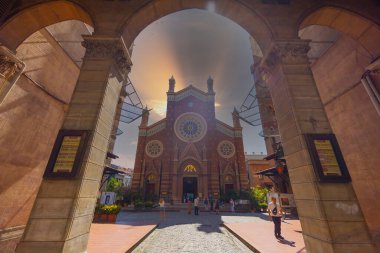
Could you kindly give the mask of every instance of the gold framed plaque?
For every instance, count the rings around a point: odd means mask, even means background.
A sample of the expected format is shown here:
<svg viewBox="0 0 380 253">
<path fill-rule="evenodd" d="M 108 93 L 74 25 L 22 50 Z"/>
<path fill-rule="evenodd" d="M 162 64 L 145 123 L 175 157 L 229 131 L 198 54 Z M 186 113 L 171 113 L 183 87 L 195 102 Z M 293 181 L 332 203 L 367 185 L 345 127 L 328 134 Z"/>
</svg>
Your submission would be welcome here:
<svg viewBox="0 0 380 253">
<path fill-rule="evenodd" d="M 347 182 L 351 181 L 349 173 L 342 154 L 335 136 L 334 134 L 305 134 L 305 138 L 311 157 L 315 173 L 318 178 L 320 182 Z"/>
<path fill-rule="evenodd" d="M 44 176 L 46 178 L 61 178 L 74 177 L 79 169 L 84 154 L 85 144 L 87 141 L 88 135 L 88 131 L 84 130 L 60 130 L 53 148 Z"/>
</svg>

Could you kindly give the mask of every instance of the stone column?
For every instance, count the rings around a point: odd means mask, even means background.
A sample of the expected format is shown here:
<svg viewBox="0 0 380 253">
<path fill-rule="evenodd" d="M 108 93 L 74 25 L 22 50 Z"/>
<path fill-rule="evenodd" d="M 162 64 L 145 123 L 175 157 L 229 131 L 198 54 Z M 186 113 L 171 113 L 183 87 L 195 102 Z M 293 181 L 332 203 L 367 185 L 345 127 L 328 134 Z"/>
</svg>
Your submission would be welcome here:
<svg viewBox="0 0 380 253">
<path fill-rule="evenodd" d="M 124 43 L 120 38 L 95 36 L 85 36 L 83 44 L 86 50 L 81 70 L 68 112 L 64 121 L 63 129 L 90 130 L 90 137 L 86 147 L 84 158 L 79 171 L 74 179 L 43 179 L 23 237 L 16 250 L 17 253 L 32 253 L 36 252 L 55 253 L 77 253 L 86 251 L 87 243 L 99 186 L 104 167 L 109 141 L 121 88 L 121 81 L 129 72 L 131 63 Z"/>
<path fill-rule="evenodd" d="M 25 67 L 25 63 L 20 60 L 17 57 L 12 51 L 5 47 L 0 45 L 0 105 L 8 93 L 14 83 L 16 83 L 18 79 L 21 75 Z"/>
<path fill-rule="evenodd" d="M 119 135 L 118 131 L 119 127 L 119 124 L 122 112 L 123 102 L 124 102 L 127 95 L 125 88 L 126 85 L 124 84 L 121 89 L 119 97 L 116 111 L 115 115 L 112 129 L 108 147 L 108 152 L 113 153 L 114 149 L 116 143 L 117 135 Z M 112 159 L 114 158 L 108 157 L 107 156 L 106 165 L 111 165 Z"/>
<path fill-rule="evenodd" d="M 332 133 L 332 131 L 317 89 L 309 64 L 307 53 L 309 49 L 308 41 L 296 40 L 287 41 L 275 41 L 270 50 L 265 56 L 260 66 L 261 77 L 267 82 L 274 104 L 280 133 L 289 171 L 290 178 L 300 218 L 307 251 L 311 253 L 375 252 L 374 246 L 371 241 L 363 216 L 351 183 L 320 183 L 315 175 L 309 152 L 306 146 L 303 134 L 310 133 Z"/>
</svg>

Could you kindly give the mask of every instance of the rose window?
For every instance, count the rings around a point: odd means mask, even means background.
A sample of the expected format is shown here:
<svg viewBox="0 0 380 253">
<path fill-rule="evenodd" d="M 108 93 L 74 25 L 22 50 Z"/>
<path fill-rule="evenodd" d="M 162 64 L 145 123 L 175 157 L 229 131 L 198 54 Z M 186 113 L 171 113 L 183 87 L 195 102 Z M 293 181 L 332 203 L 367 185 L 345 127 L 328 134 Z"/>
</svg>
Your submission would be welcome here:
<svg viewBox="0 0 380 253">
<path fill-rule="evenodd" d="M 146 146 L 146 152 L 148 156 L 153 157 L 157 157 L 161 155 L 163 151 L 163 146 L 161 142 L 157 140 L 153 140 L 149 142 L 148 143 Z"/>
<path fill-rule="evenodd" d="M 219 155 L 225 158 L 231 158 L 235 153 L 235 147 L 233 143 L 229 141 L 223 141 L 219 143 L 218 147 L 218 151 Z"/>
<path fill-rule="evenodd" d="M 194 142 L 198 141 L 204 137 L 206 133 L 207 127 L 206 122 L 203 117 L 198 114 L 194 113 L 185 113 L 178 118 L 175 123 L 175 132 L 178 138 L 179 138 L 183 141 L 188 142 L 190 141 Z"/>
</svg>

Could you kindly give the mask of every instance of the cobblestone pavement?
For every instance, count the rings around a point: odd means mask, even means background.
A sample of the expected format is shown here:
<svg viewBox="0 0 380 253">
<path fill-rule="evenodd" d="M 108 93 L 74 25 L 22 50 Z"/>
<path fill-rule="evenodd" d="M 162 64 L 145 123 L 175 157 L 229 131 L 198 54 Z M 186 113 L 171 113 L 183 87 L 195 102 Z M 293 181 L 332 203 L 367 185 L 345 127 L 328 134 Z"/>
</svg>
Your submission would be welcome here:
<svg viewBox="0 0 380 253">
<path fill-rule="evenodd" d="M 200 216 L 190 215 L 185 212 L 168 212 L 166 220 L 160 223 L 157 229 L 142 242 L 133 252 L 136 253 L 149 253 L 162 252 L 169 253 L 173 252 L 178 253 L 187 252 L 206 253 L 219 252 L 228 253 L 251 252 L 248 248 L 229 232 L 224 228 L 220 226 L 222 221 L 231 220 L 239 221 L 244 220 L 260 219 L 260 217 L 241 216 L 241 214 L 228 214 L 228 216 L 218 215 L 211 213 L 200 212 Z M 145 223 L 157 222 L 159 218 L 159 214 L 155 212 L 150 213 L 128 213 L 120 216 L 118 222 L 123 223 L 127 221 L 131 222 L 143 219 Z"/>
</svg>

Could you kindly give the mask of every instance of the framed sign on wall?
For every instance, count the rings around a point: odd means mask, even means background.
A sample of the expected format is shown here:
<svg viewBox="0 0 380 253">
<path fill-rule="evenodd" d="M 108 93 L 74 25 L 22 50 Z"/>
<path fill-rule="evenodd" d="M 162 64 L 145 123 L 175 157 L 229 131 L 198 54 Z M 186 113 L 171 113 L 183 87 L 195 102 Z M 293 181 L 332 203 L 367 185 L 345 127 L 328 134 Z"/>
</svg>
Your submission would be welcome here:
<svg viewBox="0 0 380 253">
<path fill-rule="evenodd" d="M 320 182 L 347 182 L 351 181 L 351 179 L 346 165 L 342 154 L 335 136 L 334 134 L 305 134 L 305 138 L 307 146 L 309 151 L 315 172 Z"/>
<path fill-rule="evenodd" d="M 85 150 L 85 145 L 88 138 L 89 132 L 85 130 L 60 130 L 55 143 L 46 168 L 44 175 L 45 178 L 68 178 L 75 177 L 81 165 L 81 164 Z"/>
</svg>

